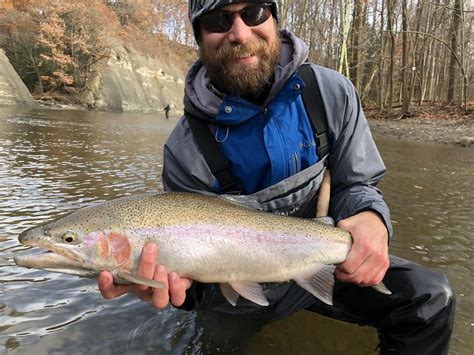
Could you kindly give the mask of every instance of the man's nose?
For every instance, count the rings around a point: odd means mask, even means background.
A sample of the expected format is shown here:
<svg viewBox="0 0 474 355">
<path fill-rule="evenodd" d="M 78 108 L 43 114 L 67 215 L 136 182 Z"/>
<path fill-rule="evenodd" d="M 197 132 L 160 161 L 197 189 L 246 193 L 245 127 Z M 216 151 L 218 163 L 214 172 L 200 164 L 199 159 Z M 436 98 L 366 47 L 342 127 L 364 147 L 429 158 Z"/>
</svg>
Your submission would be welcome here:
<svg viewBox="0 0 474 355">
<path fill-rule="evenodd" d="M 247 42 L 251 37 L 252 36 L 252 32 L 251 28 L 244 23 L 240 16 L 235 16 L 234 19 L 233 24 L 228 34 L 229 41 L 236 43 L 242 44 Z"/>
</svg>

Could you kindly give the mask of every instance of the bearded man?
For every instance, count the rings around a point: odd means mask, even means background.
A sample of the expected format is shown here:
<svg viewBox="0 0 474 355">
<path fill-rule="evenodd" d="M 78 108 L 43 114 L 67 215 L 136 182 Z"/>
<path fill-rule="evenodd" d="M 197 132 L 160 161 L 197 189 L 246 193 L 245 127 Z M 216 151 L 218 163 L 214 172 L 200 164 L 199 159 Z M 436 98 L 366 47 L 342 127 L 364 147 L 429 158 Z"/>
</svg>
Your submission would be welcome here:
<svg viewBox="0 0 474 355">
<path fill-rule="evenodd" d="M 264 307 L 240 297 L 235 306 L 230 305 L 217 285 L 199 283 L 167 271 L 163 265 L 157 265 L 158 246 L 150 243 L 144 247 L 138 275 L 166 283 L 169 289 L 153 289 L 142 286 L 114 285 L 111 273 L 103 272 L 99 278 L 99 287 L 104 297 L 110 299 L 128 292 L 136 292 L 142 300 L 151 302 L 157 308 L 163 308 L 170 302 L 175 306 L 187 309 L 206 309 L 235 314 L 257 314 L 272 320 L 283 318 L 299 310 L 304 309 L 338 319 L 375 327 L 379 334 L 381 354 L 447 354 L 453 324 L 454 294 L 445 276 L 403 259 L 389 256 L 388 246 L 392 231 L 388 207 L 376 185 L 385 173 L 385 167 L 373 140 L 358 97 L 351 82 L 337 72 L 307 62 L 308 47 L 289 30 L 278 30 L 278 1 L 189 0 L 189 16 L 199 48 L 200 57 L 188 71 L 185 89 L 185 114 L 171 134 L 164 148 L 163 182 L 165 190 L 212 194 L 239 194 L 239 201 L 250 201 L 262 210 L 307 218 L 314 218 L 315 204 L 323 171 L 328 167 L 333 175 L 329 215 L 337 222 L 337 226 L 352 233 L 353 244 L 346 261 L 336 267 L 333 305 L 326 304 L 293 282 L 266 284 L 261 285 L 269 305 Z M 304 81 L 301 76 L 303 66 L 309 67 L 319 90 L 309 99 L 317 102 L 316 108 L 325 113 L 312 122 L 313 115 L 302 97 L 303 90 L 313 79 Z M 366 286 L 378 285 L 383 281 L 391 291 L 391 295 L 381 294 Z M 216 167 L 215 162 L 222 154 L 226 163 Z M 326 129 L 318 133 L 318 119 Z"/>
</svg>

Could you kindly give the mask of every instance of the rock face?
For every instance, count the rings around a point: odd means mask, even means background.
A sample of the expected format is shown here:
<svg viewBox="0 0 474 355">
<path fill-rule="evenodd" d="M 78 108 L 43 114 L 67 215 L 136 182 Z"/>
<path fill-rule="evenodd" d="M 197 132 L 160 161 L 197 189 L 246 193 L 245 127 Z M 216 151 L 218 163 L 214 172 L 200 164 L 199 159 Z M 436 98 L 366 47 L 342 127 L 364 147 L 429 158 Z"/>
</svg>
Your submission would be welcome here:
<svg viewBox="0 0 474 355">
<path fill-rule="evenodd" d="M 169 104 L 172 111 L 181 112 L 183 107 L 184 83 L 185 72 L 166 62 L 166 53 L 163 53 L 163 59 L 150 58 L 132 49 L 122 46 L 116 46 L 107 62 L 100 67 L 88 84 L 88 89 L 83 97 L 84 104 L 89 108 L 109 111 L 138 112 L 162 112 L 164 107 Z"/>
<path fill-rule="evenodd" d="M 186 70 L 183 64 L 172 63 L 171 57 L 164 53 L 158 58 L 152 58 L 139 52 L 132 48 L 128 48 L 121 44 L 116 44 L 109 59 L 97 67 L 95 72 L 91 75 L 86 90 L 75 101 L 90 109 L 121 112 L 163 112 L 164 107 L 169 105 L 172 113 L 181 114 L 183 109 L 184 81 Z M 0 106 L 39 106 L 13 68 L 2 50 L 0 48 Z"/>
<path fill-rule="evenodd" d="M 0 49 L 0 106 L 20 106 L 22 107 L 29 106 L 33 107 L 37 105 L 27 88 L 15 71 L 2 49 Z"/>
</svg>

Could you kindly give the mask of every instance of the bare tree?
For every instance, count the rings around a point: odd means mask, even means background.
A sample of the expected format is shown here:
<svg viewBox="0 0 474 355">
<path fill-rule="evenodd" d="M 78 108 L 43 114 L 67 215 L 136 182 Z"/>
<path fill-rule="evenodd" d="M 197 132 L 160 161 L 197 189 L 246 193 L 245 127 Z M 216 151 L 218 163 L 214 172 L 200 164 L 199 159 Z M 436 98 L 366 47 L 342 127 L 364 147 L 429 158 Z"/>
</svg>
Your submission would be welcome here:
<svg viewBox="0 0 474 355">
<path fill-rule="evenodd" d="M 355 0 L 354 17 L 352 32 L 351 55 L 351 64 L 350 77 L 356 88 L 359 90 L 361 89 L 361 85 L 360 81 L 361 79 L 360 70 L 362 63 L 361 64 L 362 41 L 362 37 L 367 6 L 367 0 Z"/>
<path fill-rule="evenodd" d="M 456 57 L 459 53 L 459 39 L 461 20 L 463 15 L 461 9 L 461 0 L 454 0 L 454 8 L 452 16 L 451 46 L 452 53 L 449 68 L 449 78 L 447 96 L 447 103 L 452 104 L 454 100 L 455 92 L 455 86 L 458 69 L 458 62 Z"/>
<path fill-rule="evenodd" d="M 407 84 L 408 86 L 407 78 L 408 56 L 408 45 L 409 47 L 408 38 L 408 30 L 407 7 L 407 0 L 402 0 L 402 32 L 403 30 L 402 39 L 402 56 L 401 79 L 401 87 L 402 103 L 402 107 L 401 118 L 406 118 L 409 114 L 409 98 Z"/>
</svg>

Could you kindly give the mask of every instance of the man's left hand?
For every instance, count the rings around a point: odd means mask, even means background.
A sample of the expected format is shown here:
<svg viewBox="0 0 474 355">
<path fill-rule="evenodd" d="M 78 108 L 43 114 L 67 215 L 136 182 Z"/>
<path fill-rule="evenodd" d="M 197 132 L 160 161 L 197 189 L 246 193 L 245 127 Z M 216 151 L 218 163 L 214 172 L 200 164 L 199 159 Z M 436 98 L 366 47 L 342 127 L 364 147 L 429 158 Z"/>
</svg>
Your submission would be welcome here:
<svg viewBox="0 0 474 355">
<path fill-rule="evenodd" d="M 388 245 L 388 234 L 387 229 L 380 215 L 373 211 L 365 211 L 340 221 L 337 224 L 338 227 L 351 233 L 353 240 L 353 244 L 349 254 L 345 262 L 337 266 L 335 273 L 338 280 L 356 284 L 360 286 L 372 286 L 380 284 L 389 266 Z"/>
</svg>

